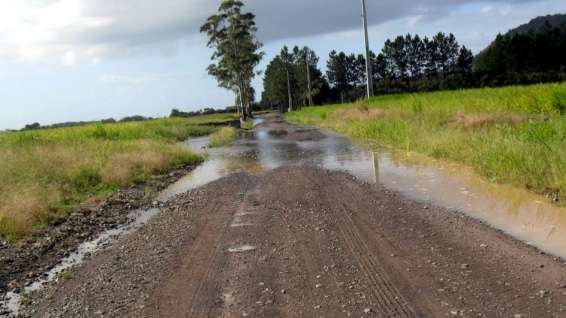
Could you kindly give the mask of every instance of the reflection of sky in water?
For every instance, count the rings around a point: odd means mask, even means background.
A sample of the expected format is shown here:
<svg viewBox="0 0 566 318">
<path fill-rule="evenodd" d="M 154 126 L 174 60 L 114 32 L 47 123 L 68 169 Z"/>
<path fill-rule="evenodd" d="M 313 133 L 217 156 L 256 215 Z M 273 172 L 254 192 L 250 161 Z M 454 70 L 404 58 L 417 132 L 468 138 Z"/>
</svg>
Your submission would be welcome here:
<svg viewBox="0 0 566 318">
<path fill-rule="evenodd" d="M 290 141 L 283 138 L 281 131 L 274 133 L 265 128 L 249 134 L 229 147 L 218 149 L 208 149 L 209 159 L 190 174 L 162 194 L 161 200 L 203 185 L 235 172 L 246 172 L 258 175 L 263 171 L 283 166 L 314 166 L 332 170 L 345 171 L 366 182 L 375 183 L 402 193 L 410 198 L 432 202 L 439 205 L 457 209 L 469 215 L 487 222 L 493 226 L 553 254 L 566 257 L 566 209 L 557 207 L 547 202 L 542 198 L 522 190 L 486 182 L 468 169 L 456 165 L 441 163 L 430 159 L 408 160 L 399 159 L 390 152 L 383 151 L 372 153 L 354 145 L 347 139 L 325 131 L 325 138 L 318 141 Z M 199 150 L 208 143 L 205 137 L 188 141 L 191 148 Z"/>
</svg>

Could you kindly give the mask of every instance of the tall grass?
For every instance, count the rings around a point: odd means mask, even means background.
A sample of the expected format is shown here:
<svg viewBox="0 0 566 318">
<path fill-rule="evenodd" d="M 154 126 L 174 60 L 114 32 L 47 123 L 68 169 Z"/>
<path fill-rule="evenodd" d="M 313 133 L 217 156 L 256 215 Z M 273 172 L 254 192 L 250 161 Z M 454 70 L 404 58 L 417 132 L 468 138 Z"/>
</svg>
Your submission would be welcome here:
<svg viewBox="0 0 566 318">
<path fill-rule="evenodd" d="M 222 114 L 217 114 L 201 115 L 189 117 L 187 119 L 189 123 L 198 125 L 221 124 L 225 123 L 229 121 L 235 120 L 239 118 L 236 113 L 224 113 Z"/>
<path fill-rule="evenodd" d="M 227 145 L 231 143 L 236 139 L 237 135 L 237 131 L 235 128 L 231 127 L 225 127 L 210 135 L 210 137 L 209 146 L 214 148 L 215 147 L 221 147 Z"/>
<path fill-rule="evenodd" d="M 150 175 L 176 165 L 195 163 L 201 160 L 199 156 L 175 145 L 176 141 L 184 140 L 189 136 L 209 134 L 216 129 L 210 127 L 193 125 L 190 121 L 183 119 L 162 119 L 153 121 L 116 124 L 101 124 L 67 128 L 9 133 L 0 133 L 0 235 L 3 239 L 12 240 L 22 237 L 56 216 L 63 216 L 75 207 L 89 198 L 106 196 L 122 186 L 148 178 Z"/>
<path fill-rule="evenodd" d="M 432 157 L 464 163 L 494 182 L 508 183 L 540 193 L 562 203 L 566 202 L 566 83 L 528 86 L 519 86 L 414 94 L 406 94 L 375 97 L 368 102 L 308 108 L 287 115 L 288 120 L 299 124 L 326 127 L 363 141 L 421 153 Z"/>
</svg>

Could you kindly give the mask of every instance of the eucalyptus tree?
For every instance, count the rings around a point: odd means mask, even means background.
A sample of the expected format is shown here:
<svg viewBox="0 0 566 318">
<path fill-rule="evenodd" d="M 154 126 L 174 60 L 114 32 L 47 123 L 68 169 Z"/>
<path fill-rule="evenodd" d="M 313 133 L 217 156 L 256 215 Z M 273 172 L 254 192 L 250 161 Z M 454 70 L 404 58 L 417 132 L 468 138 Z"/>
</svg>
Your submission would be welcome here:
<svg viewBox="0 0 566 318">
<path fill-rule="evenodd" d="M 252 115 L 253 92 L 251 82 L 256 74 L 255 69 L 265 53 L 261 52 L 262 43 L 256 39 L 257 28 L 255 22 L 255 14 L 248 12 L 242 12 L 243 2 L 236 0 L 223 0 L 217 14 L 210 16 L 199 31 L 207 34 L 209 40 L 207 46 L 215 50 L 211 58 L 213 62 L 207 69 L 209 74 L 216 78 L 220 87 L 234 91 L 241 110 L 241 115 L 243 120 Z"/>
</svg>

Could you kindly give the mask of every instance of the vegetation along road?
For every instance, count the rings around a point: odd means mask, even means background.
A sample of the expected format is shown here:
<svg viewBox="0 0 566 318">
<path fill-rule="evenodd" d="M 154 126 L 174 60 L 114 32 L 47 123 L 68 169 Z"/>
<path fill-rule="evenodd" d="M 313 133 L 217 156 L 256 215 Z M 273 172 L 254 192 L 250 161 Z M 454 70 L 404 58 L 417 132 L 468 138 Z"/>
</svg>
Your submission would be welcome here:
<svg viewBox="0 0 566 318">
<path fill-rule="evenodd" d="M 332 139 L 326 131 L 301 128 L 285 123 L 280 116 L 269 115 L 254 130 L 219 153 L 221 157 L 235 155 L 244 169 L 220 165 L 226 175 L 203 186 L 184 191 L 164 203 L 159 213 L 138 230 L 123 236 L 82 265 L 68 272 L 60 282 L 26 298 L 28 306 L 21 314 L 36 317 L 328 317 L 438 317 L 451 316 L 474 317 L 562 317 L 566 308 L 566 269 L 563 263 L 456 211 L 411 200 L 397 193 L 361 181 L 347 173 L 322 169 L 305 163 L 312 159 L 316 163 L 319 154 L 313 144 L 329 144 Z M 216 159 L 209 158 L 210 165 L 202 170 L 209 170 Z"/>
</svg>

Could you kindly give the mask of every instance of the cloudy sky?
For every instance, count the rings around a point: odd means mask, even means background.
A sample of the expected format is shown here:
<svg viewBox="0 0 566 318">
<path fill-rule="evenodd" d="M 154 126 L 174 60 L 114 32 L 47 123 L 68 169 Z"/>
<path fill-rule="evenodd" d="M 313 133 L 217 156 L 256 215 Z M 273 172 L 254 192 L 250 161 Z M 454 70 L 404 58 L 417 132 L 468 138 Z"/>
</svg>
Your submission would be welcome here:
<svg viewBox="0 0 566 318">
<path fill-rule="evenodd" d="M 32 122 L 49 123 L 80 120 L 93 120 L 111 117 L 118 118 L 129 115 L 164 116 L 173 108 L 189 110 L 205 107 L 223 107 L 234 102 L 231 93 L 219 88 L 205 72 L 211 52 L 205 48 L 205 40 L 197 31 L 207 16 L 215 13 L 219 0 L 0 0 L 0 129 L 17 128 Z M 566 0 L 505 0 L 487 1 L 465 0 L 368 0 L 372 50 L 379 51 L 385 39 L 410 32 L 428 36 L 439 31 L 454 33 L 460 42 L 477 52 L 484 48 L 498 33 L 527 22 L 534 16 L 566 12 Z M 285 45 L 308 45 L 320 54 L 322 67 L 329 51 L 333 49 L 361 53 L 363 48 L 361 29 L 360 4 L 358 0 L 246 0 L 246 7 L 257 15 L 260 40 L 264 42 L 266 55 L 262 68 Z M 261 92 L 261 78 L 254 83 L 257 90 Z"/>
</svg>

